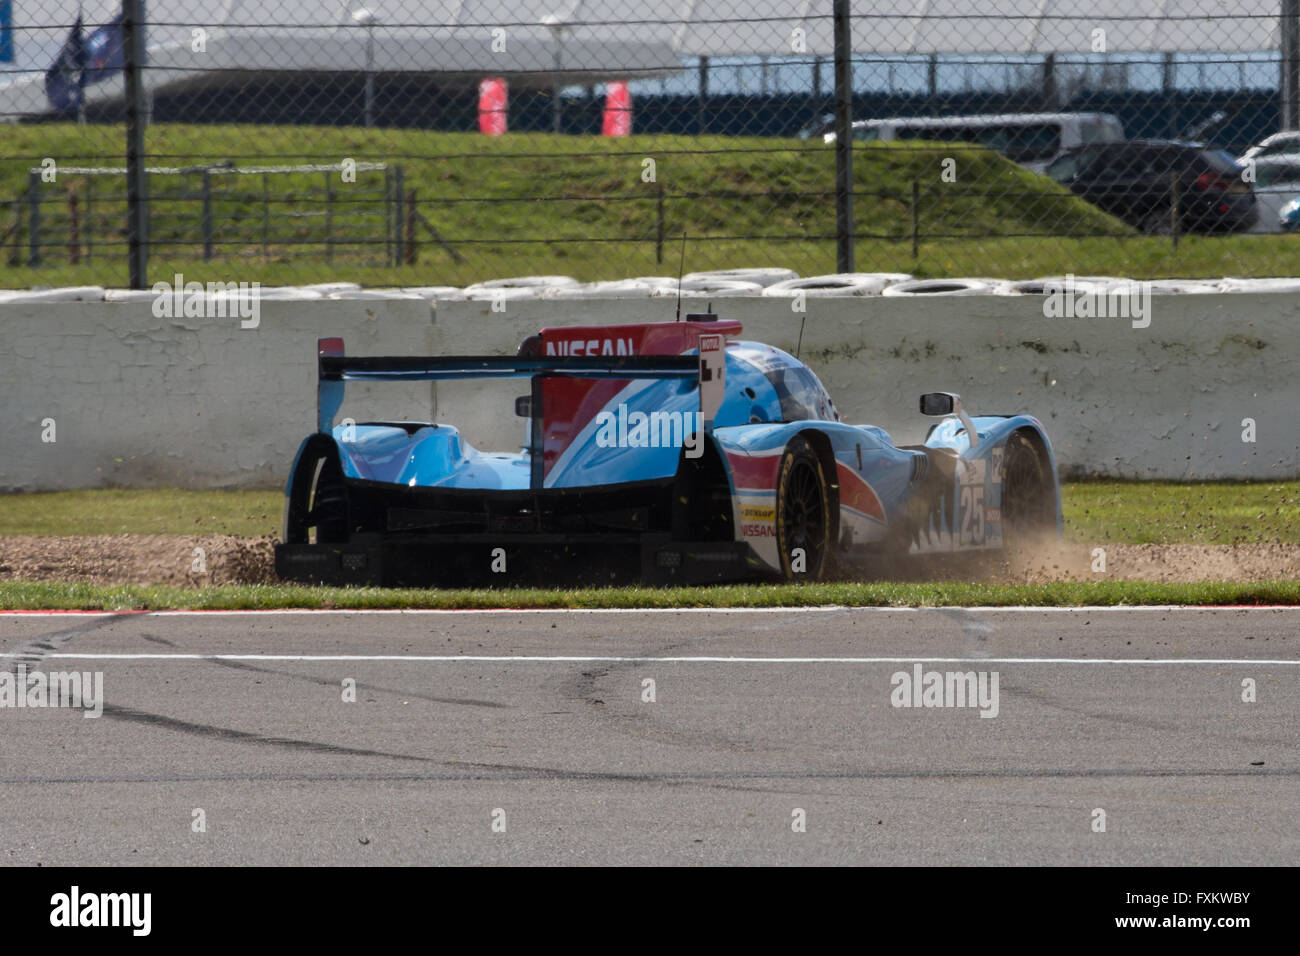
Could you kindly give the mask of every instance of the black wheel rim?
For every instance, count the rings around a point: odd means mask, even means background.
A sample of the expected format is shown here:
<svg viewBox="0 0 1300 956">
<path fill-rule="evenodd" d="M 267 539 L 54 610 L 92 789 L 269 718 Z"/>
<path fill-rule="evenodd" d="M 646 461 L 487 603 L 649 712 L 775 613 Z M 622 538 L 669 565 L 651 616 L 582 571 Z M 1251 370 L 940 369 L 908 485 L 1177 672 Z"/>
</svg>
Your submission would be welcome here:
<svg viewBox="0 0 1300 956">
<path fill-rule="evenodd" d="M 807 557 L 809 572 L 815 571 L 819 564 L 825 540 L 826 518 L 819 475 L 811 463 L 803 460 L 794 463 L 788 474 L 783 517 L 784 542 L 787 561 L 795 548 L 803 548 Z"/>
</svg>

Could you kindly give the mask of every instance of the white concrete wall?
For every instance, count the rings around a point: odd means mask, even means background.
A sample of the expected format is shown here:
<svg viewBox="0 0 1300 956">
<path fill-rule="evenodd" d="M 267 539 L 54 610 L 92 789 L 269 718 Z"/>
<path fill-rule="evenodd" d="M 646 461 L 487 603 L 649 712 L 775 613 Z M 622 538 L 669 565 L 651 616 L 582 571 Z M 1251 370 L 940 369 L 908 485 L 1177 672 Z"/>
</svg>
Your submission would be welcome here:
<svg viewBox="0 0 1300 956">
<path fill-rule="evenodd" d="M 1047 319 L 1035 296 L 808 299 L 801 352 L 835 397 L 845 421 L 881 424 L 901 442 L 919 440 L 929 423 L 916 414 L 917 395 L 928 390 L 958 390 L 973 410 L 1001 413 L 1027 410 L 1045 421 L 1065 473 L 1175 479 L 1296 477 L 1300 467 L 1300 295 L 1242 293 L 1154 296 L 1150 327 L 1135 330 L 1127 319 Z M 672 318 L 672 299 L 618 300 L 507 300 L 505 313 L 494 313 L 489 302 L 442 302 L 435 311 L 421 301 L 263 301 L 259 329 L 240 330 L 238 320 L 156 319 L 147 302 L 0 304 L 0 408 L 0 491 L 111 486 L 270 487 L 281 483 L 297 444 L 315 425 L 315 339 L 342 334 L 352 354 L 512 353 L 521 339 L 545 325 L 633 322 Z M 481 447 L 514 450 L 523 432 L 509 401 L 525 390 L 517 381 L 478 386 L 402 385 L 351 389 L 343 413 L 354 418 L 435 418 L 458 425 Z M 794 351 L 803 318 L 783 299 L 725 298 L 714 301 L 715 312 L 744 321 L 746 336 Z M 40 441 L 44 418 L 56 419 L 57 443 Z M 1241 441 L 1243 418 L 1255 419 L 1257 442 Z M 704 311 L 705 301 L 686 299 L 682 311 Z"/>
<path fill-rule="evenodd" d="M 340 334 L 357 353 L 419 354 L 432 348 L 432 309 L 423 301 L 263 301 L 259 327 L 243 330 L 238 319 L 155 319 L 148 301 L 0 304 L 0 490 L 43 490 L 100 487 L 271 487 L 283 482 L 298 442 L 316 427 L 315 342 L 319 336 Z M 356 415 L 425 418 L 432 412 L 432 385 L 422 383 L 385 388 L 383 405 L 365 400 L 375 385 L 356 390 Z M 42 442 L 42 420 L 55 419 L 55 443 Z"/>
</svg>

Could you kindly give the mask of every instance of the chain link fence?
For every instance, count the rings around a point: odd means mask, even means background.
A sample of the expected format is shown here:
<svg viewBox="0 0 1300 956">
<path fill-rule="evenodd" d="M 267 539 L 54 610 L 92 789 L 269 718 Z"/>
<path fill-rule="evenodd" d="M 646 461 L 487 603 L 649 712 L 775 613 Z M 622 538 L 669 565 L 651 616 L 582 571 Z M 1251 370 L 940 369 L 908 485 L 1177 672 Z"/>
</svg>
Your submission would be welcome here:
<svg viewBox="0 0 1300 956">
<path fill-rule="evenodd" d="M 202 280 L 297 284 L 346 280 L 385 286 L 458 285 L 515 275 L 560 274 L 590 281 L 742 267 L 784 267 L 805 275 L 850 271 L 1016 278 L 1068 273 L 1139 276 L 1299 275 L 1300 109 L 1297 105 L 1297 0 L 1102 0 L 1098 2 L 741 0 L 650 5 L 631 0 L 231 0 L 219 6 L 200 0 L 0 0 L 0 113 L 9 123 L 0 150 L 0 233 L 6 286 L 149 283 L 179 273 Z"/>
</svg>

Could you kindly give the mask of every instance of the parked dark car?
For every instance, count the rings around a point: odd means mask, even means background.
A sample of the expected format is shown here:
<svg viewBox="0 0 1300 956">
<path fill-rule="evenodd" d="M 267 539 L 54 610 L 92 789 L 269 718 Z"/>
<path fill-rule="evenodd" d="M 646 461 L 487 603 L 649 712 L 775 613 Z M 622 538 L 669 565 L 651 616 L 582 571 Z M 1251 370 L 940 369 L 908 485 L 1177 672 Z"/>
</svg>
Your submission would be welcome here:
<svg viewBox="0 0 1300 956">
<path fill-rule="evenodd" d="M 1254 190 L 1242 175 L 1244 170 L 1228 152 L 1190 143 L 1158 140 L 1137 140 L 1077 148 L 1056 159 L 1047 169 L 1045 174 L 1105 211 L 1150 234 L 1169 234 L 1175 225 L 1171 212 L 1177 196 L 1179 232 L 1211 233 L 1247 230 L 1255 223 L 1258 213 Z"/>
</svg>

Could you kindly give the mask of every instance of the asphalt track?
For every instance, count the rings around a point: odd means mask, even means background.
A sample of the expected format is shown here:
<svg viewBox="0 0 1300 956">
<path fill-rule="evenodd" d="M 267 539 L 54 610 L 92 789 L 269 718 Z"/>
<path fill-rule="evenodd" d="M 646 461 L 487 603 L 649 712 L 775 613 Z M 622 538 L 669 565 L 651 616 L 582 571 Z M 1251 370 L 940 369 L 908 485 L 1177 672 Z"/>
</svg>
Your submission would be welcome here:
<svg viewBox="0 0 1300 956">
<path fill-rule="evenodd" d="M 14 865 L 503 863 L 590 864 L 1295 864 L 1300 855 L 1300 609 L 1157 609 L 1054 610 L 838 609 L 713 612 L 340 612 L 0 615 L 4 667 L 103 672 L 104 716 L 87 720 L 78 709 L 0 708 L 0 859 Z M 930 670 L 998 674 L 997 717 L 970 707 L 895 708 L 893 673 Z M 1242 702 L 1243 679 L 1255 681 L 1257 701 Z M 344 680 L 356 680 L 356 702 L 344 702 Z"/>
</svg>

